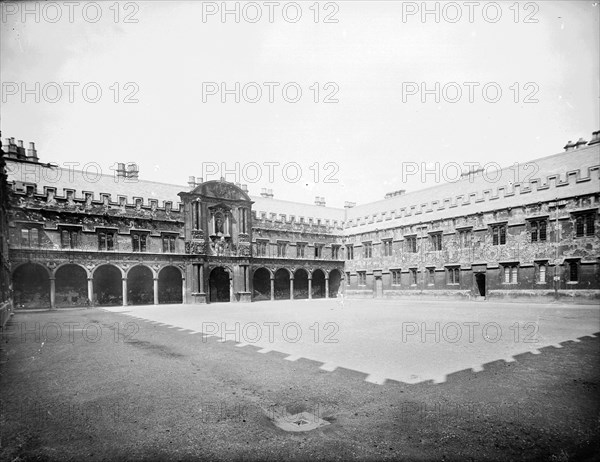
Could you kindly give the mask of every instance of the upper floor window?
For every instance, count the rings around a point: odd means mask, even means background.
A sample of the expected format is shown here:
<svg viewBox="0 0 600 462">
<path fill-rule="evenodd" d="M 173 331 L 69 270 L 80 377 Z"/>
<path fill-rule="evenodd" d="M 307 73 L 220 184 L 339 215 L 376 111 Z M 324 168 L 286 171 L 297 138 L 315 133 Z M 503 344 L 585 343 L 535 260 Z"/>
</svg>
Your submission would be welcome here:
<svg viewBox="0 0 600 462">
<path fill-rule="evenodd" d="M 463 229 L 458 231 L 458 241 L 460 248 L 468 248 L 471 246 L 472 238 L 472 230 L 470 229 Z"/>
<path fill-rule="evenodd" d="M 576 216 L 576 237 L 593 236 L 595 233 L 595 212 L 589 212 L 584 214 L 580 214 Z"/>
<path fill-rule="evenodd" d="M 348 244 L 347 246 L 346 244 L 346 259 L 349 260 L 353 260 L 354 258 L 354 247 L 352 244 Z"/>
<path fill-rule="evenodd" d="M 431 244 L 432 246 L 432 250 L 437 251 L 441 251 L 442 249 L 442 233 L 436 233 L 430 235 Z"/>
<path fill-rule="evenodd" d="M 331 249 L 332 259 L 336 260 L 339 258 L 339 254 L 340 246 L 338 245 L 332 245 Z"/>
<path fill-rule="evenodd" d="M 32 227 L 28 228 L 21 228 L 21 246 L 26 247 L 40 247 L 40 238 L 41 234 L 39 229 L 36 227 Z"/>
<path fill-rule="evenodd" d="M 407 236 L 409 237 L 405 237 L 405 241 L 406 251 L 409 253 L 416 253 L 417 251 L 417 240 L 416 236 Z"/>
<path fill-rule="evenodd" d="M 393 250 L 393 243 L 392 239 L 385 239 L 387 240 L 383 240 L 383 252 L 384 256 L 392 256 Z"/>
<path fill-rule="evenodd" d="M 115 231 L 106 230 L 108 231 L 98 231 L 98 250 L 110 251 L 114 250 L 115 244 Z"/>
<path fill-rule="evenodd" d="M 277 245 L 277 256 L 280 257 L 286 257 L 287 251 L 287 242 L 278 242 Z"/>
<path fill-rule="evenodd" d="M 131 234 L 132 242 L 132 252 L 146 252 L 147 247 L 148 233 L 142 232 L 144 233 L 136 232 Z"/>
<path fill-rule="evenodd" d="M 492 244 L 495 245 L 502 245 L 506 244 L 506 225 L 495 225 L 491 227 L 492 231 Z"/>
<path fill-rule="evenodd" d="M 363 243 L 363 257 L 366 258 L 372 258 L 372 243 L 368 242 L 367 243 Z"/>
<path fill-rule="evenodd" d="M 306 243 L 298 243 L 296 244 L 297 258 L 303 258 L 305 257 L 305 253 Z"/>
<path fill-rule="evenodd" d="M 395 270 L 391 270 L 392 281 L 392 285 L 400 285 L 401 283 L 401 270 L 397 269 Z"/>
<path fill-rule="evenodd" d="M 258 241 L 256 242 L 257 256 L 266 256 L 267 254 L 267 247 L 268 241 Z"/>
<path fill-rule="evenodd" d="M 531 230 L 531 242 L 537 242 L 546 241 L 547 237 L 547 220 L 543 219 L 544 220 L 534 220 L 530 222 Z"/>
<path fill-rule="evenodd" d="M 162 243 L 163 253 L 172 253 L 176 251 L 175 249 L 176 237 L 175 235 L 163 234 L 162 239 Z"/>
<path fill-rule="evenodd" d="M 314 254 L 315 258 L 322 258 L 323 256 L 323 249 L 324 245 L 315 243 L 314 250 Z"/>
<path fill-rule="evenodd" d="M 78 244 L 78 237 L 79 231 L 76 229 L 61 229 L 61 248 L 66 249 L 76 249 Z"/>
<path fill-rule="evenodd" d="M 456 285 L 454 284 L 459 284 L 460 280 L 460 268 L 458 267 L 449 267 L 451 268 L 447 268 L 447 284 Z"/>
</svg>

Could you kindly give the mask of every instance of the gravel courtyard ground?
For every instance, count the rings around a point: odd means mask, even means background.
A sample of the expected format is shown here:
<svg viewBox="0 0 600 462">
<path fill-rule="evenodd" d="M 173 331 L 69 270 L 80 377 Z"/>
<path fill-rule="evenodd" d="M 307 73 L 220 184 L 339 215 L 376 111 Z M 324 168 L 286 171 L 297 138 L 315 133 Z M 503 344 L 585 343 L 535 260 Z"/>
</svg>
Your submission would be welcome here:
<svg viewBox="0 0 600 462">
<path fill-rule="evenodd" d="M 600 311 L 594 306 L 360 300 L 320 300 L 196 306 L 149 306 L 82 309 L 15 313 L 2 334 L 1 375 L 0 460 L 384 460 L 598 460 L 600 435 L 599 406 Z M 274 425 L 276 419 L 302 412 L 313 413 L 329 424 L 306 432 L 287 432 Z"/>
</svg>

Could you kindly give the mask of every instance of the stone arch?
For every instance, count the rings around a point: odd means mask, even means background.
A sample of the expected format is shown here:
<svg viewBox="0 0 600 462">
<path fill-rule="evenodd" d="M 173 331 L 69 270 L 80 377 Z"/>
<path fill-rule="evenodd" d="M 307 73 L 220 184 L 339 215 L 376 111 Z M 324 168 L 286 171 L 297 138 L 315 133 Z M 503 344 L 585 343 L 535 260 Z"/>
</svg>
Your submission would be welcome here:
<svg viewBox="0 0 600 462">
<path fill-rule="evenodd" d="M 329 298 L 337 298 L 339 291 L 341 287 L 342 275 L 340 270 L 336 269 L 332 269 L 328 274 L 329 284 Z"/>
<path fill-rule="evenodd" d="M 183 303 L 183 295 L 182 291 L 183 277 L 182 271 L 178 266 L 168 265 L 160 269 L 158 273 L 158 304 L 178 304 Z"/>
<path fill-rule="evenodd" d="M 325 298 L 326 290 L 325 273 L 322 269 L 318 268 L 312 271 L 312 298 Z"/>
<path fill-rule="evenodd" d="M 283 267 L 276 270 L 274 274 L 274 298 L 278 300 L 290 298 L 290 276 L 291 272 L 287 268 Z"/>
<path fill-rule="evenodd" d="M 309 286 L 308 282 L 309 276 L 309 271 L 305 268 L 299 268 L 295 271 L 294 278 L 294 299 L 309 299 Z"/>
<path fill-rule="evenodd" d="M 89 276 L 87 269 L 81 265 L 76 263 L 66 263 L 60 265 L 54 270 L 55 284 L 55 305 L 59 307 L 72 306 L 89 306 L 90 302 L 88 298 L 88 285 L 87 281 Z"/>
<path fill-rule="evenodd" d="M 12 273 L 13 297 L 15 306 L 22 308 L 48 308 L 51 306 L 50 301 L 50 277 L 51 273 L 49 269 L 42 264 L 28 262 L 17 265 L 14 269 Z"/>
<path fill-rule="evenodd" d="M 224 266 L 217 266 L 210 269 L 209 280 L 209 300 L 211 303 L 218 302 L 227 302 L 231 301 L 231 284 L 232 272 L 227 270 L 230 268 Z"/>
<path fill-rule="evenodd" d="M 142 305 L 153 304 L 154 300 L 154 288 L 153 290 L 155 273 L 151 268 L 143 264 L 136 264 L 127 270 L 127 303 L 130 305 Z"/>
<path fill-rule="evenodd" d="M 122 269 L 110 263 L 102 264 L 95 268 L 92 273 L 93 281 L 93 290 L 94 304 L 102 306 L 121 305 L 123 300 L 122 287 L 122 281 L 124 277 Z"/>
<path fill-rule="evenodd" d="M 259 301 L 262 300 L 271 300 L 271 279 L 273 278 L 273 274 L 268 268 L 262 267 L 254 270 L 252 280 L 253 300 Z"/>
</svg>

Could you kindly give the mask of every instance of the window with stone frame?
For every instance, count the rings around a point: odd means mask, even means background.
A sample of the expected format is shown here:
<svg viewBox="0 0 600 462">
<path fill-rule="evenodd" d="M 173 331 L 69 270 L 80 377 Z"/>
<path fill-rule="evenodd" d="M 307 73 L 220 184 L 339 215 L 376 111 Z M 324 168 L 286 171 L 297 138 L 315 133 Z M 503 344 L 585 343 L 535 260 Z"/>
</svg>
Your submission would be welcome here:
<svg viewBox="0 0 600 462">
<path fill-rule="evenodd" d="M 174 253 L 176 250 L 176 236 L 173 234 L 163 234 L 162 237 L 162 247 L 163 253 Z"/>
<path fill-rule="evenodd" d="M 21 229 L 21 235 L 20 237 L 21 247 L 27 247 L 25 248 L 35 247 L 40 247 L 41 241 L 41 231 L 39 227 L 23 226 Z"/>
<path fill-rule="evenodd" d="M 339 257 L 339 255 L 340 245 L 332 245 L 331 250 L 331 256 L 333 260 L 337 260 Z"/>
<path fill-rule="evenodd" d="M 383 249 L 383 254 L 386 258 L 393 255 L 393 243 L 392 239 L 386 239 L 382 241 Z"/>
<path fill-rule="evenodd" d="M 417 285 L 418 280 L 417 275 L 417 269 L 415 268 L 411 268 L 409 269 L 410 283 L 412 285 Z"/>
<path fill-rule="evenodd" d="M 576 237 L 593 236 L 595 235 L 595 225 L 596 211 L 591 212 L 583 213 L 576 215 L 575 219 Z"/>
<path fill-rule="evenodd" d="M 531 242 L 543 242 L 547 240 L 547 219 L 540 219 L 538 220 L 534 220 L 530 221 L 531 237 Z"/>
<path fill-rule="evenodd" d="M 283 258 L 286 257 L 287 253 L 287 242 L 278 241 L 277 244 L 277 257 Z"/>
<path fill-rule="evenodd" d="M 61 237 L 61 248 L 66 249 L 77 249 L 79 241 L 79 228 L 70 228 L 64 227 L 60 229 Z"/>
<path fill-rule="evenodd" d="M 411 253 L 416 253 L 417 251 L 417 240 L 416 236 L 406 236 L 405 239 L 405 248 L 406 252 Z"/>
<path fill-rule="evenodd" d="M 366 272 L 364 271 L 359 271 L 357 272 L 358 278 L 358 285 L 361 286 L 365 286 L 366 284 Z"/>
<path fill-rule="evenodd" d="M 580 260 L 566 260 L 565 262 L 567 273 L 566 272 L 567 277 L 567 281 L 572 283 L 579 282 L 580 272 Z"/>
<path fill-rule="evenodd" d="M 149 237 L 147 232 L 131 232 L 132 244 L 132 252 L 146 252 L 148 245 L 148 239 Z"/>
<path fill-rule="evenodd" d="M 507 227 L 505 223 L 501 225 L 495 225 L 491 226 L 492 238 L 492 245 L 506 245 L 506 235 Z"/>
<path fill-rule="evenodd" d="M 372 258 L 372 243 L 370 242 L 364 242 L 363 245 L 363 257 L 366 258 Z"/>
<path fill-rule="evenodd" d="M 503 284 L 516 284 L 518 281 L 518 264 L 514 263 L 515 264 L 508 264 L 502 265 L 503 277 Z"/>
<path fill-rule="evenodd" d="M 547 276 L 548 262 L 546 261 L 535 262 L 535 275 L 536 283 L 542 284 L 547 282 Z"/>
<path fill-rule="evenodd" d="M 112 230 L 101 230 L 97 232 L 98 238 L 98 250 L 103 251 L 111 251 L 115 249 L 116 239 L 116 231 Z"/>
<path fill-rule="evenodd" d="M 298 242 L 296 245 L 296 257 L 299 258 L 305 258 L 305 253 L 306 245 L 308 244 Z"/>
<path fill-rule="evenodd" d="M 391 269 L 392 285 L 399 286 L 401 285 L 401 270 L 399 269 L 393 269 L 392 271 Z"/>
<path fill-rule="evenodd" d="M 447 284 L 450 285 L 458 285 L 460 282 L 460 267 L 449 267 L 446 269 L 447 273 Z"/>
<path fill-rule="evenodd" d="M 435 233 L 430 235 L 431 247 L 433 251 L 441 251 L 442 249 L 442 233 Z"/>
<path fill-rule="evenodd" d="M 354 258 L 354 248 L 353 244 L 347 244 L 346 247 L 346 260 L 353 260 Z"/>
<path fill-rule="evenodd" d="M 257 256 L 267 256 L 267 251 L 268 241 L 266 240 L 257 240 L 256 243 L 256 252 Z"/>
</svg>

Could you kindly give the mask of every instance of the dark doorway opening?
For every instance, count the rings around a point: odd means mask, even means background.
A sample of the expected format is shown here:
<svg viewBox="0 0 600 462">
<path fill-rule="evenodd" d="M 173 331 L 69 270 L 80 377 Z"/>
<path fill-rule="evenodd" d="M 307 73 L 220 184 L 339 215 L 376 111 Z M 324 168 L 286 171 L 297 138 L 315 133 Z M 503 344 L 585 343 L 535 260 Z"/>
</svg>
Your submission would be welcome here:
<svg viewBox="0 0 600 462">
<path fill-rule="evenodd" d="M 253 279 L 253 300 L 259 301 L 262 300 L 270 300 L 271 296 L 270 281 L 270 272 L 265 268 L 259 268 L 254 272 Z"/>
<path fill-rule="evenodd" d="M 336 268 L 330 272 L 329 277 L 329 298 L 336 298 L 338 294 L 340 288 L 341 278 L 341 273 Z"/>
<path fill-rule="evenodd" d="M 475 278 L 477 293 L 480 296 L 485 297 L 486 295 L 486 275 L 483 273 L 477 273 L 476 275 L 475 273 Z"/>
<path fill-rule="evenodd" d="M 14 272 L 12 277 L 13 281 L 14 299 L 15 306 L 19 308 L 45 308 L 50 307 L 50 283 L 48 271 L 40 265 L 28 263 L 18 267 Z"/>
<path fill-rule="evenodd" d="M 153 304 L 154 302 L 153 275 L 151 270 L 145 266 L 139 265 L 130 269 L 127 276 L 128 292 L 127 301 L 129 305 L 142 305 Z"/>
<path fill-rule="evenodd" d="M 276 271 L 274 281 L 275 295 L 275 299 L 279 300 L 288 299 L 290 298 L 290 275 L 288 269 L 281 268 Z"/>
<path fill-rule="evenodd" d="M 120 270 L 114 266 L 110 265 L 103 265 L 95 270 L 93 278 L 94 294 L 95 304 L 100 306 L 121 305 L 122 303 L 122 274 Z"/>
<path fill-rule="evenodd" d="M 89 306 L 87 287 L 87 273 L 81 266 L 74 264 L 69 264 L 60 267 L 56 272 L 55 278 L 56 290 L 55 304 L 59 307 L 74 306 Z"/>
<path fill-rule="evenodd" d="M 308 274 L 305 269 L 299 268 L 301 269 L 296 270 L 294 277 L 294 299 L 308 299 Z"/>
<path fill-rule="evenodd" d="M 167 266 L 160 271 L 158 279 L 158 292 L 159 304 L 179 304 L 183 302 L 182 285 L 182 278 L 181 271 L 177 268 L 173 266 Z"/>
<path fill-rule="evenodd" d="M 325 298 L 325 276 L 322 270 L 316 268 L 312 275 L 312 298 Z"/>
<path fill-rule="evenodd" d="M 210 301 L 211 303 L 216 302 L 230 302 L 230 280 L 229 273 L 222 267 L 217 267 L 211 271 L 209 279 Z"/>
</svg>

